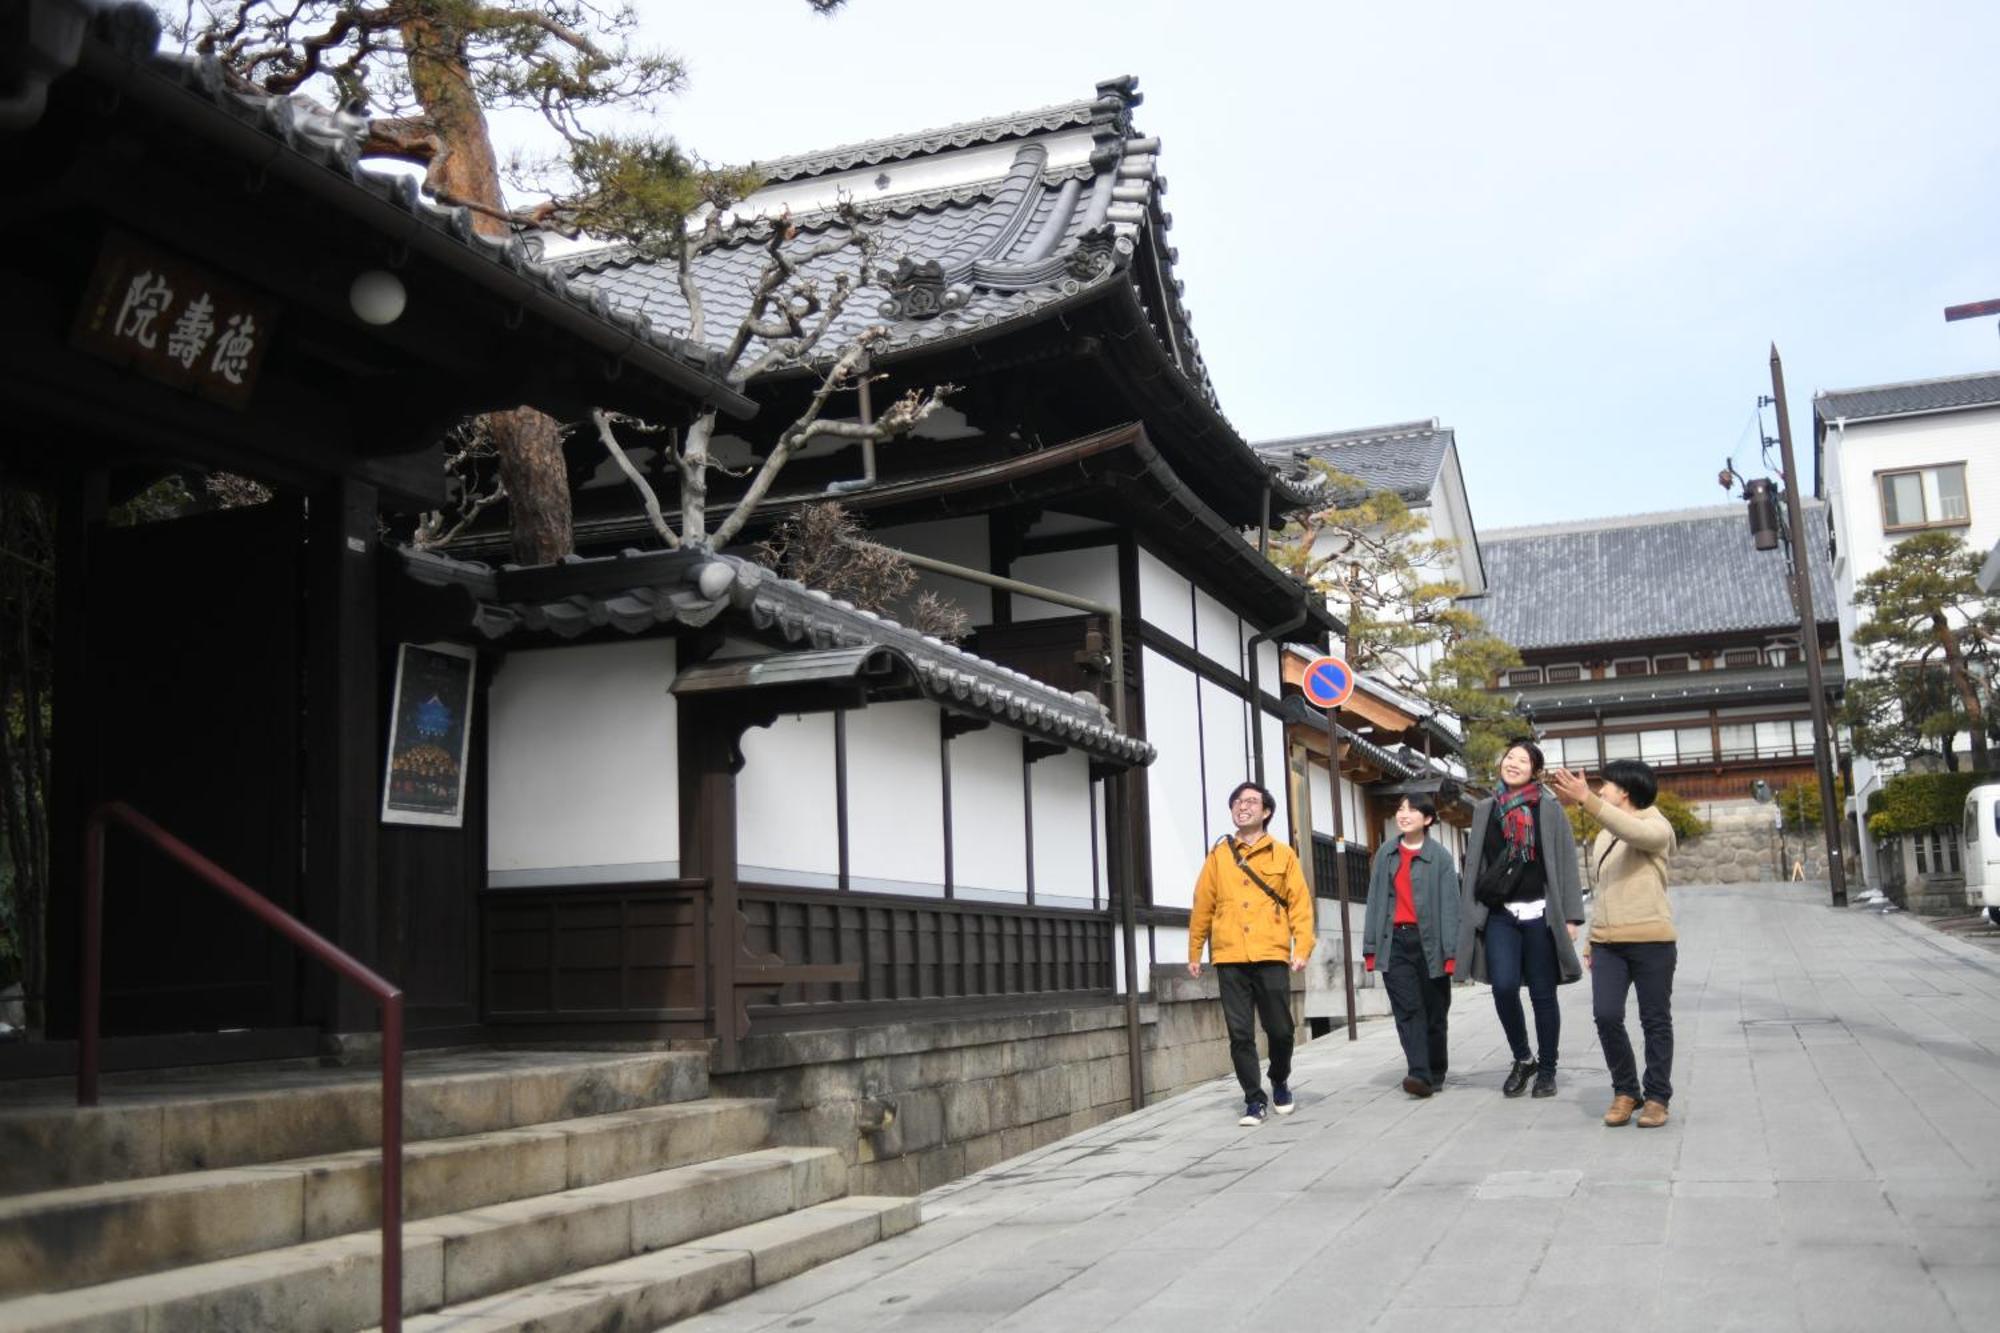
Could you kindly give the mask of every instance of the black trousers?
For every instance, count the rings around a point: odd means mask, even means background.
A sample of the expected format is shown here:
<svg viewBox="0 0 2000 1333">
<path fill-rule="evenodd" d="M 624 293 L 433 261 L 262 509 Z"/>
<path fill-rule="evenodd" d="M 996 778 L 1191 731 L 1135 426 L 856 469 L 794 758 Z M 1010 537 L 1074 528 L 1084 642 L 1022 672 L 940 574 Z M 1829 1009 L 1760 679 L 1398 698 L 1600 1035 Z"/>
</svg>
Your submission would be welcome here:
<svg viewBox="0 0 2000 1333">
<path fill-rule="evenodd" d="M 1447 1025 L 1452 983 L 1450 976 L 1431 977 L 1417 927 L 1400 925 L 1393 930 L 1389 959 L 1383 978 L 1410 1075 L 1435 1085 L 1448 1072 Z"/>
<path fill-rule="evenodd" d="M 1217 963 L 1221 999 L 1233 1066 L 1246 1100 L 1258 1100 L 1264 1096 L 1258 1067 L 1252 1014 L 1261 1021 L 1268 1041 L 1270 1078 L 1273 1084 L 1288 1082 L 1294 1042 L 1294 1026 L 1290 1008 L 1289 966 L 1284 962 Z"/>
<path fill-rule="evenodd" d="M 1673 1029 L 1671 1011 L 1672 981 L 1677 962 L 1677 942 L 1592 943 L 1592 981 L 1594 1017 L 1615 1094 L 1667 1104 L 1672 1094 Z M 1645 1058 L 1643 1089 L 1624 1020 L 1627 991 L 1636 987 Z"/>
</svg>

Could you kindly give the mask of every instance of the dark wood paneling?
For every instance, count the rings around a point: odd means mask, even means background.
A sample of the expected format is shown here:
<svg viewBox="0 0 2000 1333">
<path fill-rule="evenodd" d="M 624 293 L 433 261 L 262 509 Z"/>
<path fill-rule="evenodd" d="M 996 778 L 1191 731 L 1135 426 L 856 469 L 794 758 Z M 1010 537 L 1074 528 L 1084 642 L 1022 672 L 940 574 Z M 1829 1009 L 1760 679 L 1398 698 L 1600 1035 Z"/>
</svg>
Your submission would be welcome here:
<svg viewBox="0 0 2000 1333">
<path fill-rule="evenodd" d="M 68 718 L 87 713 L 84 799 L 124 799 L 290 913 L 299 911 L 300 639 L 302 505 L 283 495 L 259 506 L 90 534 L 89 596 L 93 608 L 118 608 L 93 618 L 81 690 L 58 696 L 58 734 Z M 107 1036 L 292 1026 L 299 1022 L 298 961 L 291 946 L 242 909 L 131 836 L 113 830 L 106 845 L 103 1030 Z M 74 971 L 52 968 L 52 1027 L 65 1036 L 74 1025 Z M 51 951 L 67 965 L 77 952 L 74 918 L 62 918 Z"/>
<path fill-rule="evenodd" d="M 809 1010 L 879 1003 L 966 1001 L 1075 992 L 1107 992 L 1113 987 L 1111 922 L 1104 913 L 745 885 L 740 892 L 749 950 L 774 954 L 789 964 L 859 963 L 860 980 L 849 983 L 796 983 L 780 988 L 773 1000 L 751 1006 L 752 1021 Z"/>
<path fill-rule="evenodd" d="M 686 1023 L 698 1030 L 705 1020 L 706 895 L 698 885 L 677 883 L 541 890 L 491 890 L 478 895 L 482 922 L 485 1017 L 491 1023 L 610 1022 Z"/>
</svg>

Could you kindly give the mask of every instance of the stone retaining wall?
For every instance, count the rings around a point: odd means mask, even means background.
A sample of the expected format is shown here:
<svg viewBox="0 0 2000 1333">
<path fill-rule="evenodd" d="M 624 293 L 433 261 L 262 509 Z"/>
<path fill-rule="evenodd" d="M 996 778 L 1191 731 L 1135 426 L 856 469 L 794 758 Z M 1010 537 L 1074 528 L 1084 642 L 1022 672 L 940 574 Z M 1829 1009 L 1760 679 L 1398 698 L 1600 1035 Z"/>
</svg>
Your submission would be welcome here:
<svg viewBox="0 0 2000 1333">
<path fill-rule="evenodd" d="M 1709 826 L 1709 831 L 1700 838 L 1677 849 L 1671 868 L 1672 881 L 1679 884 L 1769 882 L 1789 873 L 1791 861 L 1800 857 L 1800 839 L 1797 830 L 1787 830 L 1784 838 L 1785 860 L 1782 872 L 1779 865 L 1779 835 L 1774 826 L 1774 807 L 1745 800 L 1696 803 L 1695 811 Z M 1823 873 L 1824 847 L 1808 847 L 1805 874 L 1810 878 Z"/>
<path fill-rule="evenodd" d="M 711 1076 L 713 1095 L 773 1098 L 778 1104 L 774 1143 L 838 1148 L 848 1160 L 850 1190 L 857 1194 L 915 1194 L 1102 1123 L 1130 1109 L 1124 1006 L 1117 1000 L 1074 1007 L 786 1033 L 753 1033 L 742 1043 L 743 1072 Z M 1156 967 L 1153 994 L 1141 1007 L 1141 1037 L 1148 1099 L 1158 1099 L 1230 1072 L 1230 1063 L 1214 974 L 1195 980 L 1181 967 Z M 1301 1045 L 1309 1039 L 1303 1016 L 1303 979 L 1294 974 L 1293 1008 Z"/>
</svg>

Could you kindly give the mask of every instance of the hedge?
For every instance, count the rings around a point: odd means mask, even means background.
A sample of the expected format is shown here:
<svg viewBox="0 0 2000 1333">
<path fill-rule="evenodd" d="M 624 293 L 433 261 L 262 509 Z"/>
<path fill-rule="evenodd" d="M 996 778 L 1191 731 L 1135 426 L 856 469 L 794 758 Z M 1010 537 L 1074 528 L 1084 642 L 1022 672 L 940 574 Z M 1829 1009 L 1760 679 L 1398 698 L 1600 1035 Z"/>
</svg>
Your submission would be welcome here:
<svg viewBox="0 0 2000 1333">
<path fill-rule="evenodd" d="M 1994 779 L 1987 773 L 1941 773 L 1902 774 L 1889 779 L 1868 801 L 1867 831 L 1878 840 L 1940 827 L 1957 826 L 1962 820 L 1966 796 L 1973 788 Z"/>
</svg>

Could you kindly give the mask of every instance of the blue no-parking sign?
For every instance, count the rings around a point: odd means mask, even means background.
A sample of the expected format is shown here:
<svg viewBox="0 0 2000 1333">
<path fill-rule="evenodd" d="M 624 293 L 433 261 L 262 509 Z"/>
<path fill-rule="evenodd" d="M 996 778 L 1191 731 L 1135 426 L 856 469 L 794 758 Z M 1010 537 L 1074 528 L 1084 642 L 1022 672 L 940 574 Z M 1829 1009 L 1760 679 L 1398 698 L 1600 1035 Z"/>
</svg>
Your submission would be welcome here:
<svg viewBox="0 0 2000 1333">
<path fill-rule="evenodd" d="M 1324 709 L 1337 708 L 1350 697 L 1354 688 L 1354 677 L 1347 663 L 1338 657 L 1322 656 L 1309 663 L 1302 674 L 1302 690 L 1308 701 Z"/>
</svg>

